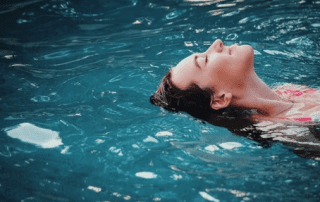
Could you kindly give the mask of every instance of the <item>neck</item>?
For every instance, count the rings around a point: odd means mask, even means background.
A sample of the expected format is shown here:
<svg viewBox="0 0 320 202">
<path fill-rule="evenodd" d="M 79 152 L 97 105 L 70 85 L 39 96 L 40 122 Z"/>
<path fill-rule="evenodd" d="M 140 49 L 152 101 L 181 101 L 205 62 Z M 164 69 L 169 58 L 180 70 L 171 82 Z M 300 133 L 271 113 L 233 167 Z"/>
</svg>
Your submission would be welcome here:
<svg viewBox="0 0 320 202">
<path fill-rule="evenodd" d="M 260 79 L 254 71 L 249 75 L 246 85 L 241 89 L 239 94 L 235 96 L 235 103 L 232 105 L 239 107 L 249 109 L 256 109 L 259 114 L 272 117 L 284 114 L 287 111 L 292 107 L 293 103 L 290 101 L 285 101 L 280 98 L 273 90 Z"/>
</svg>

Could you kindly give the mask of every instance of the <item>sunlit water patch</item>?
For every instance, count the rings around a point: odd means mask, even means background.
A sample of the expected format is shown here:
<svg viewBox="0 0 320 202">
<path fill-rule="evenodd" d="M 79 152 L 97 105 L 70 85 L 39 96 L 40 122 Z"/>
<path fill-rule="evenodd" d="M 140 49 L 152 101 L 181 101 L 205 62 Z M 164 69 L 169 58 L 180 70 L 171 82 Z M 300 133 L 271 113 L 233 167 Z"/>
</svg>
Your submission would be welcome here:
<svg viewBox="0 0 320 202">
<path fill-rule="evenodd" d="M 57 147 L 63 144 L 58 132 L 47 129 L 41 128 L 29 123 L 21 123 L 21 124 L 9 128 L 5 128 L 4 130 L 7 134 L 9 136 L 13 138 L 21 140 L 21 141 L 39 146 L 43 148 L 52 148 Z"/>
</svg>

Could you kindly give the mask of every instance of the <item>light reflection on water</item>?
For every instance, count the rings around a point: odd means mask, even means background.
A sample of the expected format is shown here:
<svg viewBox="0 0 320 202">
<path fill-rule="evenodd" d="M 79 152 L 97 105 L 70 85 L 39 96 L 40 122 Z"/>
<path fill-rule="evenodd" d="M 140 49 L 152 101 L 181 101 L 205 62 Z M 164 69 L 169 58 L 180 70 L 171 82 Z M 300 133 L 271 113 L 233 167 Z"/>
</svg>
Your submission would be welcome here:
<svg viewBox="0 0 320 202">
<path fill-rule="evenodd" d="M 319 129 L 298 127 L 260 135 L 262 143 L 252 140 L 254 135 L 242 130 L 243 137 L 222 127 L 202 123 L 184 114 L 174 114 L 149 104 L 149 97 L 167 70 L 192 53 L 204 51 L 219 37 L 228 45 L 235 43 L 251 45 L 255 51 L 255 70 L 270 85 L 289 82 L 319 88 L 319 4 L 315 1 L 289 1 L 237 0 L 199 1 L 195 0 L 161 1 L 126 0 L 122 1 L 77 1 L 53 0 L 49 1 L 30 1 L 4 7 L 0 14 L 8 20 L 1 22 L 2 30 L 0 57 L 0 97 L 1 121 L 0 172 L 0 184 L 7 192 L 0 191 L 5 201 L 79 201 L 83 200 L 98 201 L 153 201 L 239 201 L 243 200 L 270 201 L 318 200 L 319 163 L 311 158 L 300 158 L 301 150 L 311 155 L 315 150 L 311 148 L 294 147 L 300 143 L 318 146 Z M 260 126 L 261 132 L 273 130 L 280 126 Z M 285 140 L 278 137 L 284 132 L 287 136 Z M 297 143 L 293 137 L 301 137 Z"/>
<path fill-rule="evenodd" d="M 9 136 L 13 138 L 18 139 L 24 142 L 32 144 L 39 146 L 43 148 L 52 148 L 57 147 L 63 144 L 58 132 L 47 129 L 45 129 L 41 128 L 29 123 L 22 123 L 16 126 L 4 129 L 4 130 L 7 134 Z"/>
</svg>

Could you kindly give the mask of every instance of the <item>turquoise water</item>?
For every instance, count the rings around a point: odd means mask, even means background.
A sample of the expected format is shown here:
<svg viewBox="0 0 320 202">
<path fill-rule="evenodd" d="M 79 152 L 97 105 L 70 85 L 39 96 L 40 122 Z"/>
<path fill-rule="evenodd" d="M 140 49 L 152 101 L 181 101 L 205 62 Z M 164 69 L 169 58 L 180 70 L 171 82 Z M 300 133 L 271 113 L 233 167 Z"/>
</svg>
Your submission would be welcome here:
<svg viewBox="0 0 320 202">
<path fill-rule="evenodd" d="M 53 0 L 34 0 L 0 5 L 1 28 L 0 47 L 0 120 L 0 201 L 215 201 L 319 201 L 319 156 L 316 151 L 319 145 L 319 131 L 316 126 L 311 130 L 301 127 L 294 128 L 293 133 L 311 139 L 315 149 L 310 149 L 270 139 L 273 133 L 267 134 L 257 132 L 260 138 L 253 138 L 249 132 L 236 133 L 223 127 L 203 123 L 183 113 L 171 113 L 150 104 L 149 97 L 156 89 L 160 80 L 169 69 L 191 53 L 205 51 L 215 39 L 220 38 L 228 45 L 235 43 L 251 45 L 255 50 L 255 68 L 259 76 L 268 84 L 294 83 L 319 88 L 319 57 L 320 2 L 315 0 L 287 1 L 238 0 L 234 1 L 158 0 L 125 0 L 117 1 L 81 0 L 77 1 Z"/>
</svg>

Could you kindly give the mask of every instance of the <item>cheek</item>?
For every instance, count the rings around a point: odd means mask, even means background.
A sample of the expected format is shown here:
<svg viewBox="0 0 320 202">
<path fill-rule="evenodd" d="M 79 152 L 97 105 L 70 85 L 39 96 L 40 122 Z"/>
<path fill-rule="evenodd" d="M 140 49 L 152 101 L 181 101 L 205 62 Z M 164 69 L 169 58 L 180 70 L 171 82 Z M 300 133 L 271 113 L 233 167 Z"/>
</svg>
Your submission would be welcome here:
<svg viewBox="0 0 320 202">
<path fill-rule="evenodd" d="M 233 71 L 226 69 L 220 69 L 222 70 L 216 71 L 215 75 L 215 79 L 218 83 L 219 84 L 227 85 L 230 84 L 234 83 L 237 79 L 237 76 L 234 71 Z"/>
<path fill-rule="evenodd" d="M 234 58 L 227 58 L 222 61 L 218 61 L 217 63 L 217 67 L 213 70 L 215 70 L 215 74 L 222 80 L 229 79 L 236 76 L 238 73 L 239 75 L 239 65 L 237 60 L 234 60 Z"/>
<path fill-rule="evenodd" d="M 214 85 L 213 82 L 214 80 L 215 82 L 215 78 L 214 75 L 209 72 L 203 72 L 195 77 L 198 79 L 196 79 L 196 83 L 201 89 L 205 89 L 206 88 Z"/>
<path fill-rule="evenodd" d="M 214 79 L 218 85 L 227 87 L 228 88 L 240 88 L 243 86 L 245 79 L 245 74 L 243 70 L 241 69 L 241 65 L 239 64 L 232 63 L 226 62 L 223 67 L 215 70 L 217 71 L 213 72 L 214 76 Z"/>
</svg>

